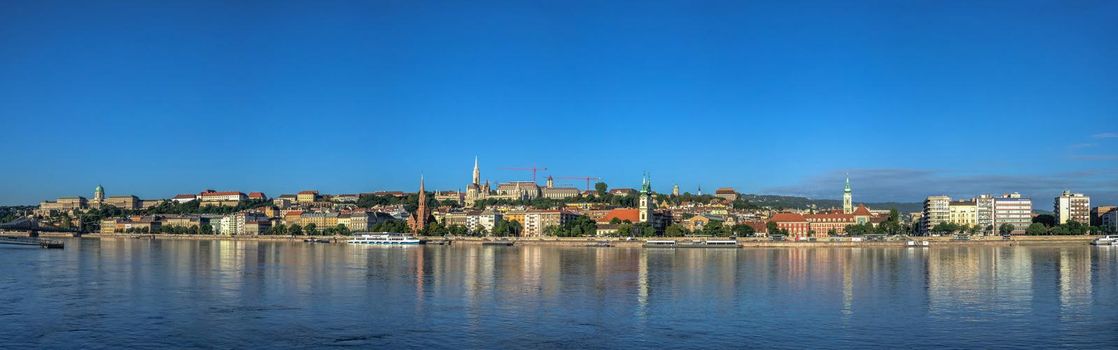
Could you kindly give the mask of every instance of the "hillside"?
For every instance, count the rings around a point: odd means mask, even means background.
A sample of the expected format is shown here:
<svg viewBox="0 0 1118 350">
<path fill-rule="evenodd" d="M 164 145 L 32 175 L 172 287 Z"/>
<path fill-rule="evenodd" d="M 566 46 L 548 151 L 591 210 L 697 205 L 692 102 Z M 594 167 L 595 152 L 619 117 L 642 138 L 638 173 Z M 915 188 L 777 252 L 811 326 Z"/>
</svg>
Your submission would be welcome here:
<svg viewBox="0 0 1118 350">
<path fill-rule="evenodd" d="M 842 200 L 824 199 L 812 199 L 803 197 L 770 195 L 743 194 L 742 197 L 754 205 L 778 208 L 805 209 L 813 205 L 818 209 L 829 208 L 841 208 L 842 204 Z M 908 203 L 902 202 L 866 202 L 865 205 L 872 209 L 897 209 L 900 213 L 916 212 L 921 211 L 923 206 L 922 203 L 912 202 Z M 863 203 L 855 201 L 856 204 Z"/>
</svg>

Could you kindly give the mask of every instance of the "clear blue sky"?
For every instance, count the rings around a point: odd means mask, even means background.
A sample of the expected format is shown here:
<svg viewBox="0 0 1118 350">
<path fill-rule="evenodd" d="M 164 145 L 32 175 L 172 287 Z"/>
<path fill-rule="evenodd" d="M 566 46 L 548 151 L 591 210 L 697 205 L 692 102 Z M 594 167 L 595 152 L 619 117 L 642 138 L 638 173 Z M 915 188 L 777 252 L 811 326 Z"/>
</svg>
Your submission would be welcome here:
<svg viewBox="0 0 1118 350">
<path fill-rule="evenodd" d="M 930 194 L 971 195 L 983 192 L 1022 191 L 1044 210 L 1064 187 L 1093 195 L 1096 204 L 1118 201 L 1118 2 L 1114 1 L 677 1 L 346 1 L 140 1 L 33 1 L 0 1 L 0 114 L 4 163 L 0 176 L 0 204 L 29 204 L 63 195 L 88 195 L 99 182 L 110 192 L 158 199 L 208 188 L 281 194 L 306 189 L 342 194 L 387 189 L 414 190 L 422 173 L 430 189 L 462 189 L 469 180 L 474 155 L 481 158 L 483 177 L 496 181 L 528 178 L 525 172 L 497 170 L 505 166 L 547 166 L 551 175 L 599 175 L 614 187 L 637 187 L 643 171 L 651 172 L 655 189 L 666 193 L 677 182 L 686 192 L 731 185 L 742 192 L 839 198 L 843 173 L 851 173 L 857 201 L 917 201 Z"/>
</svg>

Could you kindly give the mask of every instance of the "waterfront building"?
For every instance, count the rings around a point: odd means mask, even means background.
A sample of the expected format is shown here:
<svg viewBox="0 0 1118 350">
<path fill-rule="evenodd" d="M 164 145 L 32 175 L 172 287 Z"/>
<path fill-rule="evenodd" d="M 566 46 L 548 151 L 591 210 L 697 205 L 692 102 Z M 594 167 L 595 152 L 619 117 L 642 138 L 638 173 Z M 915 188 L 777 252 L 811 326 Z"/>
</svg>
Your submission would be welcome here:
<svg viewBox="0 0 1118 350">
<path fill-rule="evenodd" d="M 970 227 L 977 225 L 977 207 L 975 199 L 970 200 L 956 201 L 951 201 L 948 208 L 949 212 L 949 217 L 947 222 L 957 225 L 962 225 Z"/>
<path fill-rule="evenodd" d="M 1118 208 L 1118 206 L 1098 206 L 1091 209 L 1091 226 L 1102 226 L 1102 217 L 1108 213 Z"/>
<path fill-rule="evenodd" d="M 715 193 L 715 197 L 721 198 L 727 201 L 733 202 L 733 201 L 737 200 L 739 196 L 735 190 L 731 187 L 724 187 L 716 189 Z"/>
<path fill-rule="evenodd" d="M 1111 210 L 1106 212 L 1100 216 L 1100 226 L 1105 230 L 1109 229 L 1109 232 L 1118 233 L 1118 210 Z"/>
<path fill-rule="evenodd" d="M 503 214 L 493 208 L 490 208 L 484 211 L 471 212 L 467 215 L 466 222 L 467 230 L 472 233 L 478 232 L 483 229 L 484 229 L 487 235 L 491 235 L 494 228 L 497 223 L 503 221 Z"/>
<path fill-rule="evenodd" d="M 418 192 L 418 207 L 415 213 L 408 219 L 408 225 L 411 229 L 413 233 L 421 233 L 425 229 L 430 217 L 430 212 L 427 207 L 427 203 L 423 177 L 422 175 Z"/>
<path fill-rule="evenodd" d="M 926 233 L 930 232 L 933 227 L 941 223 L 946 223 L 950 221 L 950 197 L 943 195 L 938 196 L 928 196 L 924 202 L 923 209 L 923 216 L 921 224 L 921 231 Z"/>
<path fill-rule="evenodd" d="M 526 237 L 537 237 L 542 236 L 547 227 L 558 227 L 573 220 L 579 215 L 562 210 L 533 210 L 524 213 L 522 226 L 523 226 L 522 235 Z"/>
<path fill-rule="evenodd" d="M 994 223 L 994 196 L 990 194 L 982 194 L 975 198 L 976 214 L 976 223 L 984 234 L 992 234 L 996 230 L 993 225 Z"/>
<path fill-rule="evenodd" d="M 267 231 L 270 227 L 270 222 L 264 214 L 256 212 L 241 212 L 224 216 L 219 221 L 218 225 L 214 225 L 215 234 L 235 236 L 244 235 L 258 235 Z M 325 227 L 319 226 L 320 229 Z"/>
<path fill-rule="evenodd" d="M 775 223 L 777 228 L 782 230 L 786 230 L 790 236 L 794 237 L 795 240 L 800 240 L 806 238 L 810 231 L 810 224 L 801 214 L 793 213 L 776 213 L 770 219 L 770 221 Z M 770 232 L 769 235 L 774 234 Z"/>
<path fill-rule="evenodd" d="M 442 220 L 440 223 L 444 226 L 448 228 L 453 226 L 457 226 L 468 227 L 468 217 L 469 215 L 465 212 L 449 212 L 442 215 Z"/>
<path fill-rule="evenodd" d="M 202 218 L 198 216 L 178 215 L 169 215 L 161 217 L 162 226 L 177 227 L 189 228 L 192 227 L 199 227 L 203 224 L 208 224 L 208 222 L 203 222 Z"/>
<path fill-rule="evenodd" d="M 852 189 L 850 183 L 849 178 L 847 175 L 845 182 L 843 193 L 843 214 L 852 214 L 854 210 L 852 198 Z"/>
<path fill-rule="evenodd" d="M 1014 192 L 994 199 L 993 226 L 994 232 L 999 232 L 1001 225 L 1006 224 L 1014 225 L 1013 234 L 1023 234 L 1032 221 L 1032 206 L 1031 199 L 1022 197 L 1019 193 Z"/>
<path fill-rule="evenodd" d="M 1091 212 L 1090 197 L 1080 193 L 1074 193 L 1065 190 L 1059 196 L 1054 199 L 1054 212 L 1057 224 L 1065 224 L 1069 221 L 1073 221 L 1084 224 L 1090 224 L 1090 216 Z"/>
</svg>

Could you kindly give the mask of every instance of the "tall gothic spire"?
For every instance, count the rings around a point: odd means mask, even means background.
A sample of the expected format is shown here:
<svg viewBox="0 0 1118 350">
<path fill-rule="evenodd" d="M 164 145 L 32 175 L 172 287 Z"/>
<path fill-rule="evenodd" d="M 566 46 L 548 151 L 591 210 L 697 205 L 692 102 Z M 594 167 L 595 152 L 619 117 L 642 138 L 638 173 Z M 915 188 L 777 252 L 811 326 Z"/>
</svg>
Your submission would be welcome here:
<svg viewBox="0 0 1118 350">
<path fill-rule="evenodd" d="M 479 157 L 475 156 L 475 165 L 474 163 L 472 182 L 475 185 L 480 185 L 480 174 L 478 162 L 478 158 Z"/>
<path fill-rule="evenodd" d="M 845 180 L 844 192 L 848 193 L 852 191 L 848 174 L 847 173 Z"/>
</svg>

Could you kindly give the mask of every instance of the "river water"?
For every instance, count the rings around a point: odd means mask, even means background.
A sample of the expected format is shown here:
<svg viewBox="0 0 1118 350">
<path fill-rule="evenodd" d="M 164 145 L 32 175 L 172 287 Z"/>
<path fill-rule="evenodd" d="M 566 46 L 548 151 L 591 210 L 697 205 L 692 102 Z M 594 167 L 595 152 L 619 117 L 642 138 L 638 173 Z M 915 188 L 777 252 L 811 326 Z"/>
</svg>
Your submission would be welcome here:
<svg viewBox="0 0 1118 350">
<path fill-rule="evenodd" d="M 798 348 L 1118 348 L 1118 247 L 1058 246 L 895 248 L 669 249 L 561 247 L 539 246 L 493 247 L 474 245 L 395 247 L 372 247 L 294 242 L 194 241 L 107 239 L 71 239 L 64 250 L 0 246 L 0 348 L 248 348 L 341 347 L 412 348 Z"/>
</svg>

